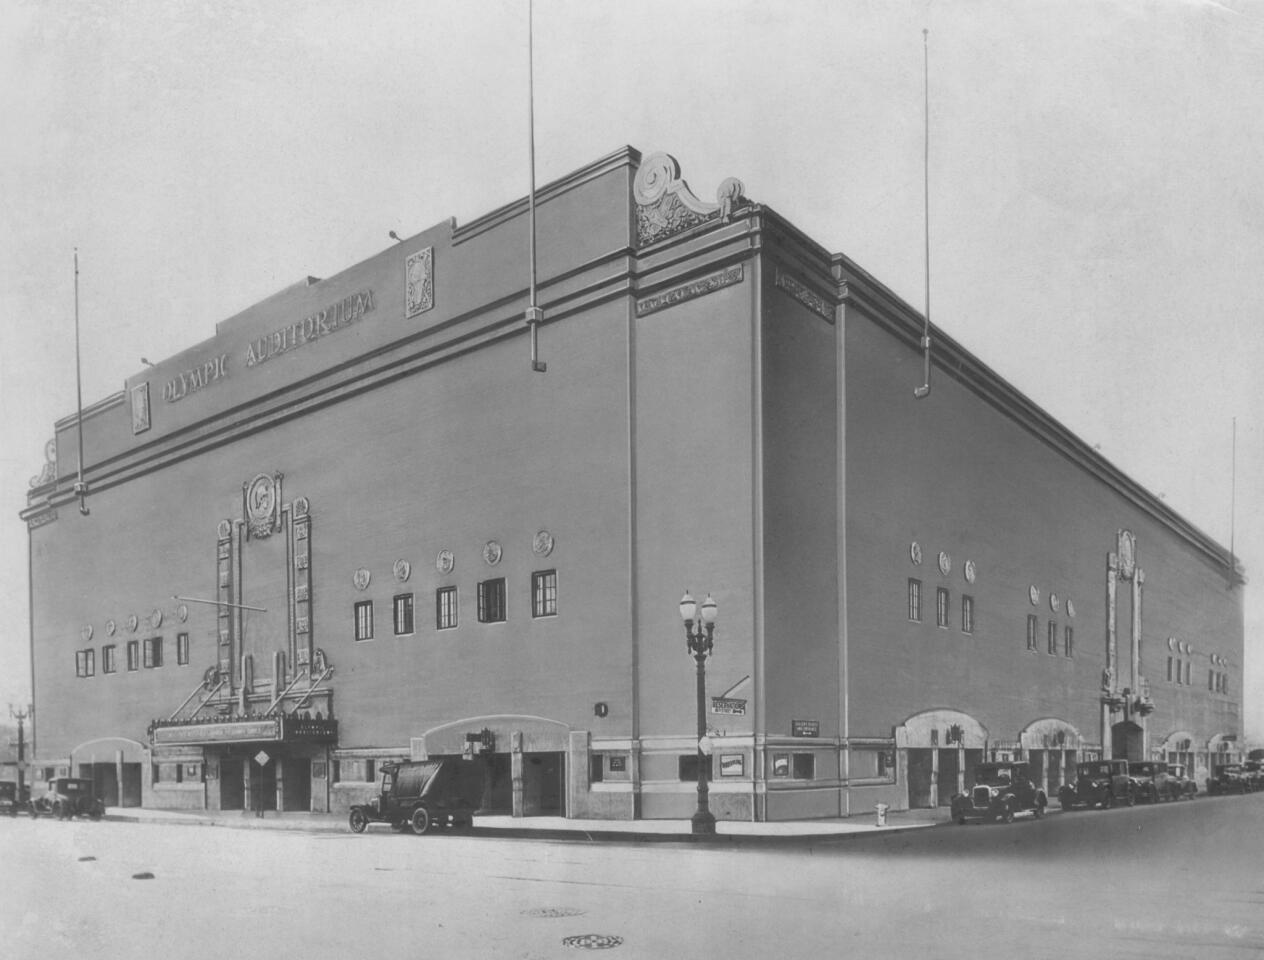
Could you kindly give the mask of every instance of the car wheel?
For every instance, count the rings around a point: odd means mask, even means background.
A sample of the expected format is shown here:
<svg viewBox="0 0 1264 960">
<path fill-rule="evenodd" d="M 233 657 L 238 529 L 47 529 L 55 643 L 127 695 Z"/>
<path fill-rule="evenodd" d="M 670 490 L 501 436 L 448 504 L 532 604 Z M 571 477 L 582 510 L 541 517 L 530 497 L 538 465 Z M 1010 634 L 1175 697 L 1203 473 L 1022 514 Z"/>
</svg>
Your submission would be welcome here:
<svg viewBox="0 0 1264 960">
<path fill-rule="evenodd" d="M 362 810 L 356 809 L 352 809 L 349 814 L 348 821 L 349 826 L 352 832 L 358 834 L 364 832 L 368 823 L 368 819 L 366 815 Z"/>
<path fill-rule="evenodd" d="M 423 807 L 418 807 L 413 812 L 410 819 L 410 825 L 415 835 L 422 835 L 426 833 L 430 830 L 432 823 L 431 818 L 427 810 Z"/>
<path fill-rule="evenodd" d="M 1045 804 L 1037 802 L 1034 808 L 1033 813 L 1035 818 L 1039 819 L 1043 818 L 1045 811 Z"/>
<path fill-rule="evenodd" d="M 1012 823 L 1014 819 L 1014 807 L 1012 801 L 1007 801 L 1001 813 L 1001 820 L 1005 823 Z"/>
</svg>

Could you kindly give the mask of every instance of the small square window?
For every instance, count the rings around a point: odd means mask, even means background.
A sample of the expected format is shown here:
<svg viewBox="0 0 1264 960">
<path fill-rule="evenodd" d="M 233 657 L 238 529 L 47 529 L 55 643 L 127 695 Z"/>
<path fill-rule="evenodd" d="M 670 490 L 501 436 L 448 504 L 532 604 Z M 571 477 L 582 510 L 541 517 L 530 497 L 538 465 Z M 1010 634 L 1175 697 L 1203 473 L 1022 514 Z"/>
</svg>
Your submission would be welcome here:
<svg viewBox="0 0 1264 960">
<path fill-rule="evenodd" d="M 1037 649 L 1038 618 L 1034 615 L 1028 615 L 1027 620 L 1027 649 L 1033 651 Z"/>
<path fill-rule="evenodd" d="M 128 671 L 135 671 L 139 669 L 139 640 L 128 641 L 126 649 L 127 659 L 127 667 Z"/>
<path fill-rule="evenodd" d="M 117 669 L 116 660 L 116 645 L 107 645 L 102 648 L 102 664 L 103 674 L 111 674 L 115 673 Z"/>
<path fill-rule="evenodd" d="M 393 598 L 394 622 L 394 632 L 396 636 L 411 635 L 414 631 L 414 594 L 408 594 L 398 595 Z"/>
<path fill-rule="evenodd" d="M 915 579 L 908 579 L 908 620 L 915 622 L 921 622 L 922 618 L 921 601 L 921 589 L 922 585 L 920 581 Z"/>
<path fill-rule="evenodd" d="M 364 641 L 373 639 L 373 604 L 371 600 L 355 602 L 354 607 L 354 619 L 355 632 L 354 637 L 356 641 Z"/>
<path fill-rule="evenodd" d="M 502 622 L 506 621 L 506 582 L 504 577 L 480 582 L 478 586 L 478 620 L 483 623 Z"/>
<path fill-rule="evenodd" d="M 436 628 L 440 630 L 455 628 L 458 624 L 457 586 L 447 586 L 436 589 Z"/>
<path fill-rule="evenodd" d="M 532 617 L 537 618 L 557 615 L 557 577 L 556 570 L 537 571 L 532 574 Z"/>
<path fill-rule="evenodd" d="M 793 756 L 793 778 L 810 780 L 815 778 L 815 755 L 811 753 L 795 753 Z"/>
<path fill-rule="evenodd" d="M 187 665 L 189 662 L 189 633 L 179 633 L 177 636 L 177 661 L 178 665 Z"/>
<path fill-rule="evenodd" d="M 961 616 L 962 624 L 961 628 L 963 633 L 972 634 L 974 630 L 973 597 L 963 594 L 961 602 Z"/>
</svg>

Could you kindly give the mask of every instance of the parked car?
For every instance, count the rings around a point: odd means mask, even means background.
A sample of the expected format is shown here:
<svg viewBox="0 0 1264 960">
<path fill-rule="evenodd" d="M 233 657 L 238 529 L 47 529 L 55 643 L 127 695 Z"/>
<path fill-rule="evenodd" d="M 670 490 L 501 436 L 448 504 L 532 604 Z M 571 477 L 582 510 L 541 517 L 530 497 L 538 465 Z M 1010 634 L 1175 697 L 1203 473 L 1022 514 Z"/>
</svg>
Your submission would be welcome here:
<svg viewBox="0 0 1264 960">
<path fill-rule="evenodd" d="M 1133 782 L 1134 794 L 1137 801 L 1147 803 L 1153 803 L 1181 799 L 1180 785 L 1171 777 L 1167 763 L 1158 761 L 1133 761 L 1128 763 L 1129 775 Z"/>
<path fill-rule="evenodd" d="M 1249 790 L 1259 790 L 1264 789 L 1264 762 L 1257 760 L 1247 760 L 1242 763 L 1243 772 Z"/>
<path fill-rule="evenodd" d="M 1250 788 L 1244 769 L 1240 764 L 1228 764 L 1216 768 L 1206 785 L 1208 794 L 1215 795 L 1234 793 L 1246 793 Z"/>
<path fill-rule="evenodd" d="M 19 811 L 27 809 L 27 797 L 18 797 L 18 788 L 16 782 L 10 781 L 0 781 L 0 813 L 12 817 L 17 815 Z"/>
<path fill-rule="evenodd" d="M 59 777 L 49 782 L 45 794 L 34 801 L 32 808 L 32 816 L 49 815 L 63 819 L 70 819 L 76 816 L 85 816 L 93 820 L 99 820 L 105 812 L 104 803 L 96 796 L 94 783 L 91 778 Z"/>
<path fill-rule="evenodd" d="M 968 792 L 954 795 L 951 801 L 952 816 L 961 825 L 972 819 L 1011 822 L 1017 813 L 1031 811 L 1037 819 L 1042 817 L 1048 802 L 1045 793 L 1034 785 L 1029 776 L 1028 765 L 1024 762 L 996 762 L 976 765 L 974 772 L 975 784 Z"/>
<path fill-rule="evenodd" d="M 1169 768 L 1169 773 L 1177 785 L 1179 796 L 1186 799 L 1191 799 L 1198 793 L 1197 781 L 1187 775 L 1185 766 L 1173 763 Z"/>
<path fill-rule="evenodd" d="M 1122 759 L 1089 761 L 1077 763 L 1075 783 L 1062 786 L 1058 795 L 1061 808 L 1067 810 L 1080 806 L 1098 806 L 1106 810 L 1118 804 L 1131 805 L 1135 802 L 1136 791 L 1128 770 L 1128 761 Z"/>
<path fill-rule="evenodd" d="M 351 806 L 348 825 L 353 832 L 362 833 L 370 822 L 386 822 L 398 831 L 409 827 L 419 836 L 438 826 L 469 827 L 474 813 L 481 806 L 486 765 L 481 761 L 450 758 L 433 760 L 383 764 L 380 793 L 368 804 Z"/>
</svg>

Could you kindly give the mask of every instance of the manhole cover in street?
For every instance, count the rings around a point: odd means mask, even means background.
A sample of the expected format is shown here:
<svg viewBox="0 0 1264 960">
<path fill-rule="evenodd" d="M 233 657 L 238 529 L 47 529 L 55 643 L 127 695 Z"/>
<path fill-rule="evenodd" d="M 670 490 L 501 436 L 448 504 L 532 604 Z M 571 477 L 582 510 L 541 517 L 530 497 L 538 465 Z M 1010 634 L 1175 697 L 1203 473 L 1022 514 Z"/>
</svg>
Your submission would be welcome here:
<svg viewBox="0 0 1264 960">
<path fill-rule="evenodd" d="M 522 911 L 523 915 L 538 918 L 558 918 L 579 916 L 583 915 L 587 912 L 582 909 L 570 907 L 542 907 L 540 908 L 534 908 Z"/>
<path fill-rule="evenodd" d="M 619 946 L 623 942 L 621 937 L 611 935 L 593 934 L 566 937 L 562 941 L 564 946 L 573 948 L 588 949 L 608 949 Z"/>
</svg>

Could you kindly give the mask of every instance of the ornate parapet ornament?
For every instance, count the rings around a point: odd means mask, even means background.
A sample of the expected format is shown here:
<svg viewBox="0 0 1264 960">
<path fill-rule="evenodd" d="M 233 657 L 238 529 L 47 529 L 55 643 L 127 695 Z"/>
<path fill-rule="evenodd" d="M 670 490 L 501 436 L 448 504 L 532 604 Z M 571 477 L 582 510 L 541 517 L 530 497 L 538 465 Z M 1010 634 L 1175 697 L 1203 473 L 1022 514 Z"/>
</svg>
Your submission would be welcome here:
<svg viewBox="0 0 1264 960">
<path fill-rule="evenodd" d="M 51 482 L 57 479 L 57 455 L 56 438 L 50 440 L 45 444 L 44 453 L 46 461 L 38 475 L 30 479 L 29 487 L 34 488 Z"/>
<path fill-rule="evenodd" d="M 746 204 L 743 184 L 735 178 L 726 178 L 717 189 L 717 202 L 713 204 L 700 200 L 680 177 L 679 163 L 672 156 L 659 152 L 646 157 L 638 170 L 633 187 L 636 212 L 637 244 L 642 246 L 657 242 L 709 221 L 728 219 L 737 208 Z"/>
</svg>

